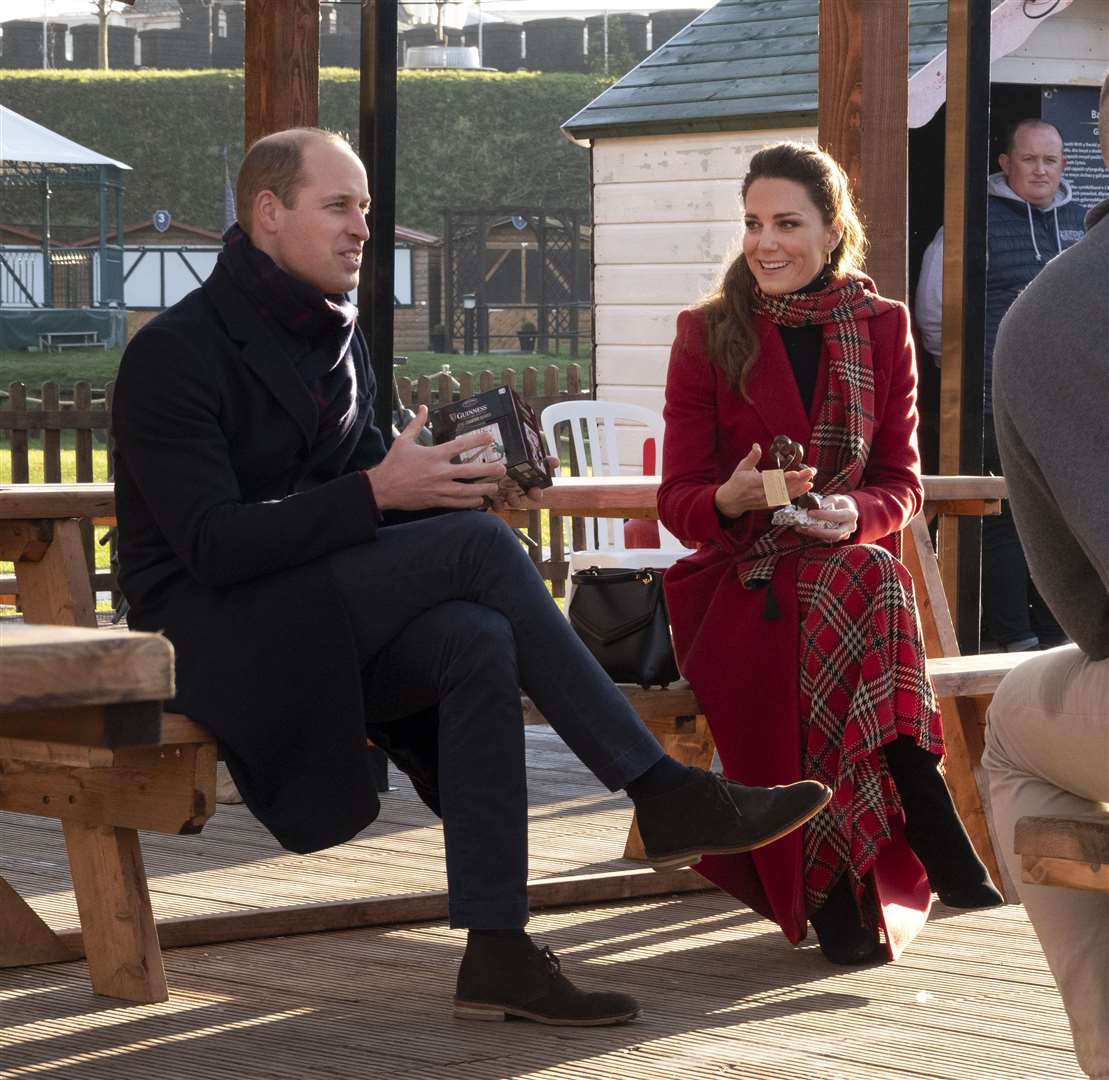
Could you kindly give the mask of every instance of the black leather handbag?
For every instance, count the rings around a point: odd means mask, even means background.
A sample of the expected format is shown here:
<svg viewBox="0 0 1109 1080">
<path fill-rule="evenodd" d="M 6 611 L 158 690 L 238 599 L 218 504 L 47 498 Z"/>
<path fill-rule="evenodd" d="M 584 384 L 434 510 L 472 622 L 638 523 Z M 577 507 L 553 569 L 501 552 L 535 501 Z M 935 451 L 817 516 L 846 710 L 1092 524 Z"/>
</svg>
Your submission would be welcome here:
<svg viewBox="0 0 1109 1080">
<path fill-rule="evenodd" d="M 644 687 L 655 685 L 665 686 L 679 678 L 670 635 L 667 609 L 663 591 L 661 569 L 592 568 L 572 574 L 574 589 L 569 608 L 569 620 L 581 639 L 615 682 L 636 683 Z"/>
</svg>

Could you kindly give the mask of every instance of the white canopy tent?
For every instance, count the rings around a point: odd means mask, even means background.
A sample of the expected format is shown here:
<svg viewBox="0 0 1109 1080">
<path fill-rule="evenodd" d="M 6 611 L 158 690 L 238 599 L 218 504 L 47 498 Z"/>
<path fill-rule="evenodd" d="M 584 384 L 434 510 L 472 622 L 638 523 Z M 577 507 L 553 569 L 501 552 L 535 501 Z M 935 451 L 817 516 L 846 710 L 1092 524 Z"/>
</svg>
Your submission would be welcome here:
<svg viewBox="0 0 1109 1080">
<path fill-rule="evenodd" d="M 0 169 L 10 163 L 56 164 L 66 165 L 111 166 L 121 170 L 132 171 L 130 166 L 100 154 L 54 132 L 0 104 Z"/>
<path fill-rule="evenodd" d="M 60 259 L 70 266 L 81 257 L 89 261 L 84 303 L 94 307 L 118 308 L 123 306 L 123 177 L 132 167 L 81 145 L 0 104 L 0 189 L 38 189 L 42 194 L 40 288 L 35 287 L 0 252 L 0 272 L 6 275 L 0 297 L 15 292 L 34 308 L 54 308 L 56 301 L 54 293 L 55 271 Z M 50 206 L 53 190 L 63 187 L 83 187 L 96 191 L 100 241 L 96 251 L 60 254 L 50 238 Z M 114 196 L 115 242 L 109 244 L 109 195 Z M 73 306 L 75 300 L 61 301 L 64 306 Z"/>
</svg>

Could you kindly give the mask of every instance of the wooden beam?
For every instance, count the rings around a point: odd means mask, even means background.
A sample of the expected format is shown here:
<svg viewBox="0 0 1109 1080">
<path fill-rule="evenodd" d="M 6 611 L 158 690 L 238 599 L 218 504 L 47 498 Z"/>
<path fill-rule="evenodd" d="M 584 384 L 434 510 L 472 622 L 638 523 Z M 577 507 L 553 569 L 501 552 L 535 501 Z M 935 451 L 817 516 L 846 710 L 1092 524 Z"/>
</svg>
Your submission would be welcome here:
<svg viewBox="0 0 1109 1080">
<path fill-rule="evenodd" d="M 448 913 L 447 891 L 431 891 L 357 900 L 295 905 L 286 907 L 229 912 L 159 922 L 157 928 L 163 949 L 338 930 L 446 920 Z M 690 869 L 660 873 L 638 868 L 631 870 L 586 874 L 529 881 L 528 900 L 531 911 L 584 904 L 595 904 L 689 892 L 713 891 L 716 887 Z M 63 931 L 56 934 L 62 946 L 78 954 L 82 949 L 81 931 Z"/>
<path fill-rule="evenodd" d="M 63 830 L 82 930 L 82 942 L 88 961 L 90 979 L 94 992 L 140 1003 L 162 1002 L 169 996 L 137 833 L 133 830 L 81 824 L 65 820 Z"/>
<path fill-rule="evenodd" d="M 395 0 L 362 0 L 362 38 L 359 99 L 359 153 L 367 173 L 371 195 L 369 257 L 365 259 L 357 296 L 362 326 L 369 340 L 376 385 L 375 420 L 388 445 L 391 441 L 393 355 L 396 137 L 397 7 Z"/>
<path fill-rule="evenodd" d="M 883 0 L 882 4 L 859 0 L 822 0 L 819 6 L 819 78 L 818 141 L 846 170 L 871 245 L 866 266 L 882 294 L 903 301 L 907 297 L 908 0 Z"/>
<path fill-rule="evenodd" d="M 211 742 L 114 751 L 112 767 L 60 765 L 0 758 L 0 811 L 29 814 L 93 827 L 102 825 L 175 834 L 196 834 L 215 810 L 216 746 Z"/>
<path fill-rule="evenodd" d="M 156 634 L 103 631 L 94 628 L 13 624 L 0 628 L 0 714 L 62 709 L 84 709 L 89 706 L 134 703 L 128 707 L 136 714 L 145 707 L 151 710 L 152 719 L 157 720 L 158 707 L 155 703 L 174 695 L 174 650 L 168 639 Z M 132 716 L 120 713 L 117 721 L 124 730 Z"/>
<path fill-rule="evenodd" d="M 1015 826 L 1014 837 L 1014 851 L 1018 854 L 1109 866 L 1109 819 L 1103 814 L 1075 814 L 1069 815 L 1029 816 L 1020 818 Z"/>
<path fill-rule="evenodd" d="M 54 522 L 52 540 L 42 555 L 33 561 L 25 557 L 15 562 L 17 585 L 25 620 L 29 623 L 51 624 L 65 626 L 96 627 L 95 602 L 92 591 L 79 520 L 67 519 Z"/>
<path fill-rule="evenodd" d="M 1022 883 L 1091 890 L 1109 894 L 1109 864 L 1094 864 L 1044 856 L 1022 855 Z"/>
<path fill-rule="evenodd" d="M 908 299 L 907 209 L 908 204 L 908 0 L 886 0 L 882 3 L 864 3 L 862 25 L 863 64 L 862 97 L 863 104 L 862 131 L 863 218 L 870 245 L 865 267 L 884 296 L 903 301 Z"/>
<path fill-rule="evenodd" d="M 18 713 L 0 712 L 0 738 L 15 741 L 42 741 L 77 748 L 94 748 L 106 751 L 105 762 L 114 762 L 116 751 L 153 746 L 176 746 L 188 744 L 215 744 L 216 740 L 210 732 L 180 714 L 162 712 L 160 702 L 152 701 L 112 705 L 32 710 Z M 18 757 L 0 751 L 0 757 Z"/>
<path fill-rule="evenodd" d="M 925 653 L 928 658 L 956 656 L 960 653 L 930 534 L 923 514 L 917 514 L 902 534 L 902 558 L 914 581 L 916 602 L 924 639 Z"/>
<path fill-rule="evenodd" d="M 319 0 L 245 0 L 245 80 L 244 95 L 245 143 L 246 147 L 262 136 L 291 127 L 317 125 L 319 112 Z"/>
<path fill-rule="evenodd" d="M 96 524 L 116 524 L 113 486 L 109 483 L 73 484 L 23 484 L 6 487 L 0 492 L 0 522 L 39 518 L 92 518 Z M 657 476 L 599 477 L 562 476 L 555 479 L 554 486 L 543 492 L 544 507 L 563 513 L 586 513 L 579 507 L 592 506 L 627 507 L 635 513 L 612 515 L 645 517 L 654 510 L 659 480 Z M 985 477 L 978 475 L 925 475 L 922 479 L 926 504 L 950 503 L 943 513 L 981 513 L 981 501 L 994 501 L 1007 497 L 1004 477 Z M 590 501 L 595 491 L 606 501 L 594 504 Z M 591 509 L 588 514 L 593 517 L 597 510 Z"/>
<path fill-rule="evenodd" d="M 949 0 L 948 10 L 944 212 L 943 320 L 940 404 L 940 473 L 982 473 L 983 353 L 985 330 L 986 215 L 988 174 L 990 6 L 963 0 Z M 955 615 L 963 652 L 978 652 L 980 608 L 980 521 L 941 522 L 939 544 L 945 589 Z"/>
<path fill-rule="evenodd" d="M 0 488 L 0 521 L 16 522 L 43 527 L 27 519 L 71 518 L 108 519 L 114 524 L 115 505 L 113 484 L 109 483 L 82 483 L 40 484 L 20 483 Z M 7 544 L 15 534 L 0 533 L 0 540 Z"/>
<path fill-rule="evenodd" d="M 0 879 L 0 960 L 0 968 L 67 961 L 79 959 L 79 951 L 61 942 L 55 934 L 6 881 Z"/>
</svg>

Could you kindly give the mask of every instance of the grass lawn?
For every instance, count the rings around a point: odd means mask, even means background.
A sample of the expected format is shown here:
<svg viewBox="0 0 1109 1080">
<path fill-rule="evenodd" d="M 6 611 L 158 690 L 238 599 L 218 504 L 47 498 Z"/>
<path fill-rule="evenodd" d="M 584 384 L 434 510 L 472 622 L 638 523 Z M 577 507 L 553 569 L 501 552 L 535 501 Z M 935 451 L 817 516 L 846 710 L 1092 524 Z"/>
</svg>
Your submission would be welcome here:
<svg viewBox="0 0 1109 1080">
<path fill-rule="evenodd" d="M 35 396 L 44 382 L 54 381 L 65 387 L 72 387 L 76 382 L 87 381 L 95 388 L 103 388 L 115 375 L 122 353 L 121 349 L 91 349 L 52 352 L 0 351 L 0 388 L 5 389 L 13 382 L 23 382 Z"/>
</svg>

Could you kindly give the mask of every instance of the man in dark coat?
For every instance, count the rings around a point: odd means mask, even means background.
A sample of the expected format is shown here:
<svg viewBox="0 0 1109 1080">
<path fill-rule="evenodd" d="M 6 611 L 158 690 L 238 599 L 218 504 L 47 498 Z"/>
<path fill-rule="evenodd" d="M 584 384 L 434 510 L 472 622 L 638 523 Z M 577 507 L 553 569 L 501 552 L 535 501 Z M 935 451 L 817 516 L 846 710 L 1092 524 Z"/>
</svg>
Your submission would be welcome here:
<svg viewBox="0 0 1109 1080">
<path fill-rule="evenodd" d="M 425 408 L 387 450 L 372 420 L 374 381 L 356 310 L 343 296 L 357 285 L 369 198 L 364 168 L 343 139 L 314 129 L 296 129 L 260 139 L 246 154 L 237 185 L 238 216 L 209 280 L 138 333 L 123 357 L 113 402 L 121 574 L 133 628 L 164 631 L 177 650 L 177 706 L 215 733 L 247 805 L 287 849 L 306 853 L 348 840 L 375 818 L 378 812 L 366 734 L 411 776 L 421 795 L 444 819 L 451 925 L 470 930 L 455 999 L 456 1014 L 480 1018 L 510 1014 L 550 1023 L 591 1025 L 629 1020 L 639 1008 L 626 994 L 580 992 L 526 935 L 527 809 L 520 685 L 582 761 L 612 790 L 625 789 L 634 800 L 647 853 L 657 867 L 688 865 L 705 852 L 749 850 L 796 828 L 824 805 L 831 792 L 813 781 L 776 789 L 748 788 L 681 765 L 666 755 L 567 624 L 511 531 L 494 515 L 475 512 L 482 504 L 538 506 L 538 494 L 506 491 L 500 465 L 451 463 L 453 458 L 490 440 L 476 431 L 434 448 L 418 444 Z"/>
</svg>

